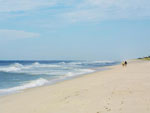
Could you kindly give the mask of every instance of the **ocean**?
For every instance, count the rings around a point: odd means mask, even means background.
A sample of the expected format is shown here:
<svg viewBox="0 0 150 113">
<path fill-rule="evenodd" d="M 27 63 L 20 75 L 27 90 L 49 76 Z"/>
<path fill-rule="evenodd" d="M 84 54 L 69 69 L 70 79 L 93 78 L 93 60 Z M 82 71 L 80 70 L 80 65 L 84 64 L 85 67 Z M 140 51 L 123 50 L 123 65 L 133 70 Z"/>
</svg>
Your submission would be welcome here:
<svg viewBox="0 0 150 113">
<path fill-rule="evenodd" d="M 110 66 L 116 64 L 120 62 L 110 61 L 85 61 L 61 60 L 51 60 L 49 61 L 0 61 L 0 96 L 3 95 L 19 92 L 24 90 L 24 89 L 36 87 L 44 85 L 48 85 L 51 84 L 64 80 L 72 78 L 78 76 L 90 73 L 97 71 L 97 68 L 100 69 L 99 67 Z"/>
</svg>

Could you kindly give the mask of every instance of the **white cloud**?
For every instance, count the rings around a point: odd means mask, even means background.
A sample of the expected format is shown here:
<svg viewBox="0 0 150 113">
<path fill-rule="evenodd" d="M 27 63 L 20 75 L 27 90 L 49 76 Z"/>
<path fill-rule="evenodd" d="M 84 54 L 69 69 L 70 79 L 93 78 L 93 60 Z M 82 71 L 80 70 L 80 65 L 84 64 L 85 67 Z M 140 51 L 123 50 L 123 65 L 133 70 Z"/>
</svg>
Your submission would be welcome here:
<svg viewBox="0 0 150 113">
<path fill-rule="evenodd" d="M 83 2 L 77 5 L 76 8 L 69 12 L 67 12 L 64 14 L 64 18 L 68 18 L 68 20 L 70 20 L 74 22 L 79 21 L 97 21 L 109 19 L 134 19 L 145 18 L 149 18 L 150 16 L 150 1 L 148 0 L 83 0 Z"/>
<path fill-rule="evenodd" d="M 37 33 L 35 33 L 22 31 L 14 30 L 0 29 L 0 39 L 13 39 L 26 38 L 33 38 L 38 37 L 41 35 Z"/>
<path fill-rule="evenodd" d="M 48 6 L 52 6 L 56 4 L 56 0 L 0 0 L 0 12 L 11 12 L 22 11 L 26 11 L 42 7 Z"/>
<path fill-rule="evenodd" d="M 47 20 L 52 21 L 49 23 L 53 23 L 55 20 L 67 22 L 66 21 L 76 22 L 79 21 L 98 21 L 110 19 L 133 19 L 146 18 L 150 18 L 150 0 L 68 0 L 19 0 L 0 0 L 0 12 L 1 20 L 5 20 L 5 18 L 10 18 L 19 16 L 25 14 L 28 10 L 29 14 L 27 17 L 30 18 L 30 15 L 34 14 L 34 15 L 44 17 L 39 14 L 37 12 L 41 12 L 40 8 L 45 8 L 43 13 L 45 13 L 45 17 L 43 18 L 47 18 Z M 11 13 L 14 12 L 20 12 L 18 11 L 23 11 L 23 13 Z M 55 17 L 54 21 L 50 19 Z M 52 11 L 50 7 L 54 7 Z M 29 13 L 32 12 L 31 14 Z"/>
</svg>

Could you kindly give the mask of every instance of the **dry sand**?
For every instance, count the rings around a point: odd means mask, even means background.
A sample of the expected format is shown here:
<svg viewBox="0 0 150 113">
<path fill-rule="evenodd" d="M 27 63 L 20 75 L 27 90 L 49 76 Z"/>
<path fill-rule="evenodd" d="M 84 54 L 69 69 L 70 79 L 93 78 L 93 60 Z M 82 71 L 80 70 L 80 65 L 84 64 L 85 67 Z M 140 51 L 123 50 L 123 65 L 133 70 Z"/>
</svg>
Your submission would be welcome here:
<svg viewBox="0 0 150 113">
<path fill-rule="evenodd" d="M 54 85 L 35 88 L 29 89 L 21 93 L 11 95 L 0 98 L 0 113 L 150 113 L 150 62 L 146 61 L 131 61 L 128 66 L 124 68 L 120 65 L 111 67 L 111 69 L 109 70 L 98 72 L 77 78 L 58 83 Z"/>
</svg>

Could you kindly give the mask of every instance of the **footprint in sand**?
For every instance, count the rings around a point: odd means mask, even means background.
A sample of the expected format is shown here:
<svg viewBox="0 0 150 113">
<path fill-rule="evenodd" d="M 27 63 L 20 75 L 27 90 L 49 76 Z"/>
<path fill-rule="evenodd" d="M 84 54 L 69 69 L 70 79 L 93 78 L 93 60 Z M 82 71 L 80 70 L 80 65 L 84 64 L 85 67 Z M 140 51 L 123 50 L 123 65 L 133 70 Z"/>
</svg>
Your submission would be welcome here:
<svg viewBox="0 0 150 113">
<path fill-rule="evenodd" d="M 109 108 L 105 106 L 104 105 L 105 110 L 110 111 L 111 111 L 111 108 Z"/>
<path fill-rule="evenodd" d="M 121 104 L 124 104 L 124 101 L 121 101 Z"/>
<path fill-rule="evenodd" d="M 65 100 L 69 98 L 71 96 L 67 96 L 66 98 L 65 96 Z"/>
<path fill-rule="evenodd" d="M 114 90 L 112 93 L 113 96 L 114 92 Z"/>
<path fill-rule="evenodd" d="M 119 108 L 119 111 L 122 111 L 122 108 Z"/>
<path fill-rule="evenodd" d="M 79 93 L 76 93 L 75 96 L 79 96 Z"/>
<path fill-rule="evenodd" d="M 107 105 L 110 105 L 110 103 L 107 103 Z"/>
<path fill-rule="evenodd" d="M 121 105 L 125 104 L 124 103 L 124 101 L 121 101 Z M 119 111 L 122 111 L 122 108 L 119 108 Z"/>
</svg>

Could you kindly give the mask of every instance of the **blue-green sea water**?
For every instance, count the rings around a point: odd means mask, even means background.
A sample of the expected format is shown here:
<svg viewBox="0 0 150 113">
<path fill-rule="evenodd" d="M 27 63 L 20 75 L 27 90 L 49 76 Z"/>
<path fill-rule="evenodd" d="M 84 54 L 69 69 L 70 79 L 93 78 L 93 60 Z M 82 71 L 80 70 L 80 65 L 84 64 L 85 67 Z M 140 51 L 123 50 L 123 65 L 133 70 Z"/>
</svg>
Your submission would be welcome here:
<svg viewBox="0 0 150 113">
<path fill-rule="evenodd" d="M 3 95 L 15 92 L 20 91 L 24 89 L 41 86 L 44 85 L 56 82 L 57 81 L 62 80 L 73 77 L 89 73 L 95 72 L 97 67 L 101 67 L 113 65 L 117 64 L 119 62 L 109 61 L 74 61 L 70 60 L 66 61 L 60 60 L 52 60 L 50 61 L 0 61 L 0 95 Z"/>
</svg>

